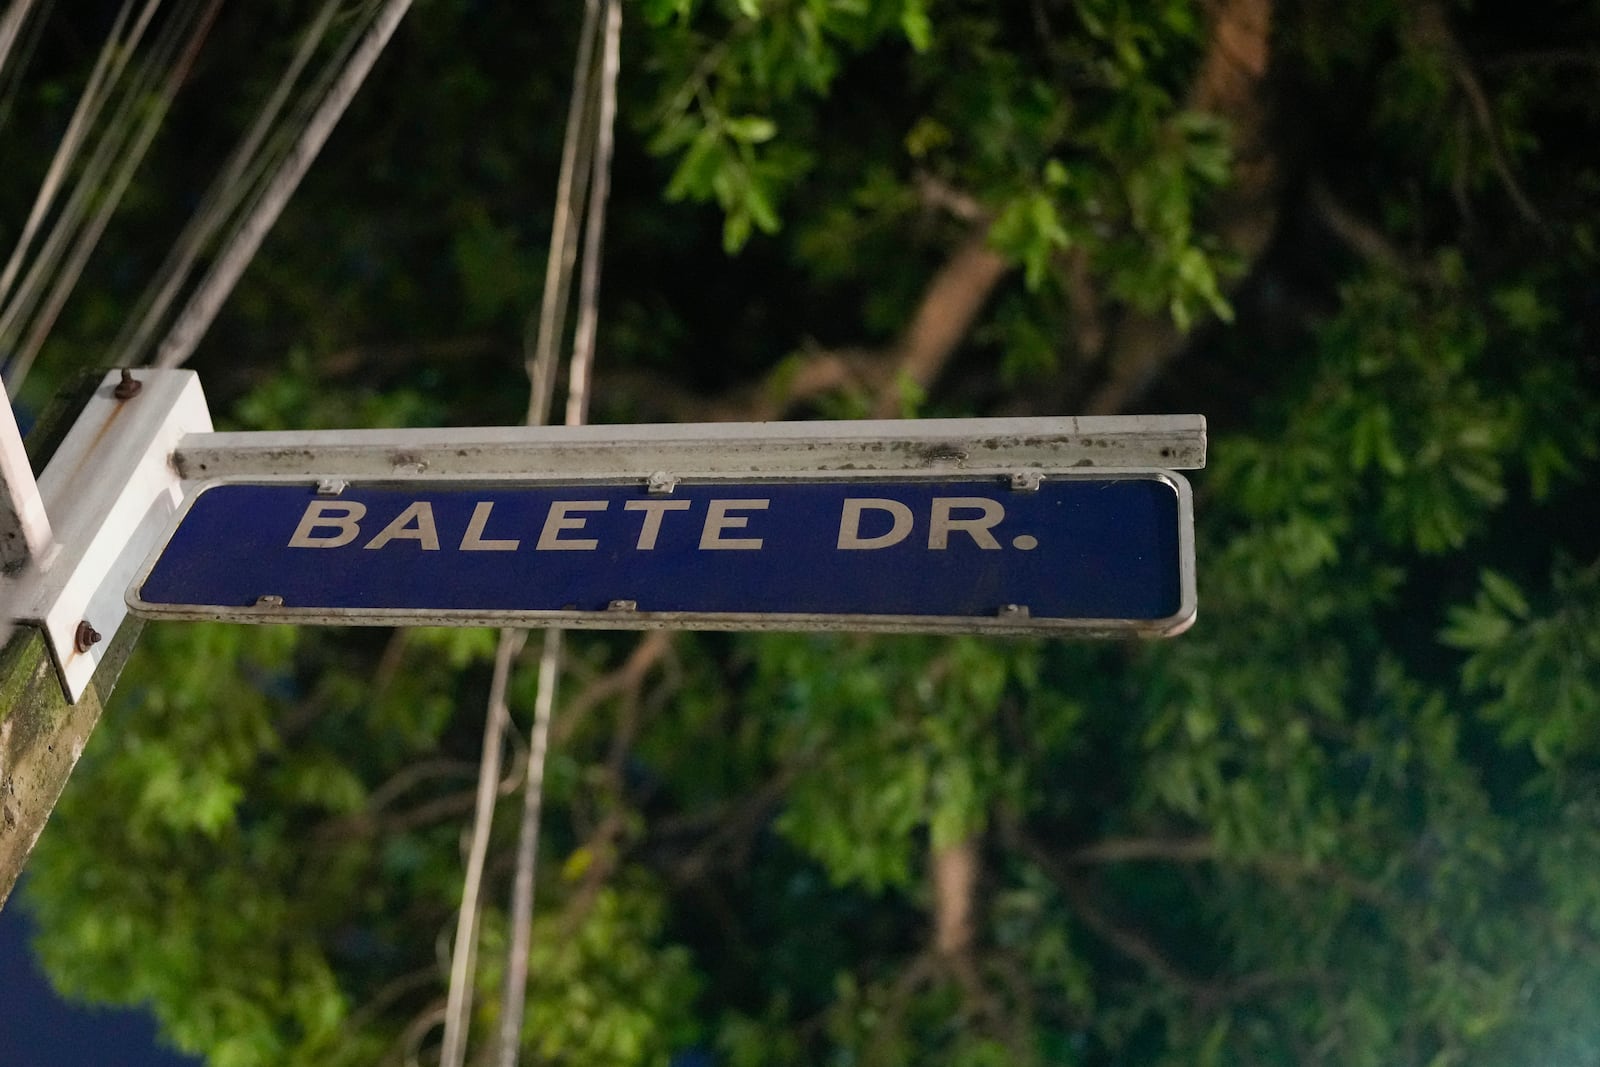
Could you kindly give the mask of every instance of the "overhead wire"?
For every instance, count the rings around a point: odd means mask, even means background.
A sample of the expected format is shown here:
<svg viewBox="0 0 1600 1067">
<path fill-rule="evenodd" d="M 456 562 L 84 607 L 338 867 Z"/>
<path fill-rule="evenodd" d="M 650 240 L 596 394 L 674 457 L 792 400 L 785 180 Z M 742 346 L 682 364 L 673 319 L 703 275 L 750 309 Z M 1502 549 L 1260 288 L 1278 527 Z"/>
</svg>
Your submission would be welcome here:
<svg viewBox="0 0 1600 1067">
<path fill-rule="evenodd" d="M 557 182 L 556 203 L 540 308 L 525 337 L 526 367 L 531 386 L 526 422 L 532 426 L 547 423 L 554 393 L 558 347 L 564 332 L 565 312 L 577 250 L 575 228 L 584 211 L 581 206 L 588 184 L 592 122 L 587 119 L 595 92 L 590 70 L 594 62 L 600 10 L 600 0 L 586 0 L 584 20 L 581 26 Z"/>
<path fill-rule="evenodd" d="M 22 82 L 22 77 L 36 51 L 43 32 L 43 27 L 54 4 L 54 0 L 45 0 L 38 10 L 38 15 L 28 22 L 19 47 L 14 46 L 18 58 L 12 62 L 0 61 L 0 128 L 4 127 L 11 113 Z"/>
<path fill-rule="evenodd" d="M 609 197 L 610 164 L 613 151 L 613 133 L 616 105 L 616 82 L 619 74 L 621 9 L 619 0 L 607 0 L 606 27 L 595 154 L 586 226 L 584 256 L 580 285 L 578 316 L 569 373 L 566 425 L 575 426 L 586 423 L 590 394 L 589 385 L 594 357 L 597 326 L 601 252 L 604 240 L 604 226 Z"/>
<path fill-rule="evenodd" d="M 17 244 L 0 277 L 0 340 L 31 320 L 34 326 L 15 369 L 25 374 L 142 158 L 222 0 L 183 0 L 136 72 L 14 299 L 11 289 L 100 114 L 122 84 L 123 74 L 162 0 L 148 0 L 130 26 L 134 0 L 125 0 L 65 131 Z M 329 0 L 252 126 L 152 283 L 139 323 L 116 346 L 124 356 L 145 346 L 194 265 L 230 214 L 239 216 L 208 271 L 165 336 L 154 363 L 175 367 L 188 359 L 412 4 L 410 0 L 369 1 L 370 19 L 347 37 L 348 45 L 326 69 L 314 108 L 302 102 L 296 136 L 271 128 L 338 5 Z M 594 77 L 599 0 L 587 0 L 558 188 L 557 214 L 537 329 L 528 340 L 529 424 L 547 422 L 554 392 L 556 351 L 564 330 L 581 236 L 584 246 L 565 416 L 569 426 L 586 421 L 596 328 L 600 262 L 615 116 L 615 85 L 620 63 L 620 0 L 605 0 L 605 33 Z M 452 964 L 451 1009 L 446 1011 L 444 1065 L 458 1067 L 464 1051 L 477 939 L 477 907 L 509 710 L 506 699 L 512 668 L 527 635 L 507 629 L 499 641 L 486 725 L 480 789 Z M 545 757 L 561 658 L 562 632 L 548 630 L 542 651 L 514 887 L 513 924 L 500 1046 L 501 1062 L 516 1064 L 523 1011 Z M 0 60 L 8 54 L 34 0 L 14 0 L 0 26 L 7 34 Z M 136 127 L 131 121 L 132 108 L 158 81 L 163 87 Z M 175 42 L 202 2 L 210 3 L 180 54 Z M 42 314 L 33 316 L 44 288 L 49 287 Z"/>
<path fill-rule="evenodd" d="M 537 317 L 524 336 L 529 386 L 528 425 L 542 425 L 550 419 L 561 342 L 581 244 L 583 257 L 572 351 L 568 364 L 567 425 L 586 422 L 595 337 L 604 213 L 608 197 L 617 75 L 620 65 L 620 0 L 605 0 L 603 37 L 601 0 L 588 0 L 579 34 L 543 289 Z M 546 629 L 541 653 L 515 865 L 505 977 L 498 1029 L 490 1057 L 502 1067 L 516 1067 L 525 1007 L 545 763 L 562 658 L 563 634 L 559 628 Z M 465 1059 L 470 1026 L 483 872 L 494 809 L 488 802 L 476 810 L 451 965 L 440 1058 L 440 1067 L 460 1067 Z M 501 742 L 495 731 L 510 725 L 492 705 L 487 713 L 480 795 Z M 495 684 L 506 685 L 515 659 L 497 655 Z M 516 630 L 503 630 L 500 647 L 522 648 L 525 636 Z"/>
<path fill-rule="evenodd" d="M 241 220 L 161 343 L 154 364 L 165 369 L 181 366 L 189 358 L 294 192 L 372 69 L 413 0 L 386 0 L 326 94 L 317 106 L 285 159 L 275 170 L 255 202 Z"/>
<path fill-rule="evenodd" d="M 498 1067 L 516 1067 L 520 1056 L 522 1023 L 525 1013 L 533 909 L 535 902 L 545 763 L 563 652 L 563 631 L 553 628 L 547 630 L 539 670 L 539 684 L 529 742 L 529 771 L 524 786 L 524 804 L 514 868 L 512 919 L 508 937 L 506 974 L 503 992 Z M 578 313 L 569 368 L 566 425 L 579 426 L 588 421 L 597 332 L 599 291 L 605 217 L 608 206 L 616 108 L 616 89 L 620 67 L 621 0 L 607 0 L 593 159 L 584 238 L 584 256 L 578 296 Z"/>
<path fill-rule="evenodd" d="M 10 53 L 21 32 L 34 4 L 34 0 L 12 0 L 0 17 L 0 73 L 4 72 Z"/>
<path fill-rule="evenodd" d="M 524 421 L 528 425 L 545 425 L 549 420 L 565 306 L 577 250 L 576 226 L 582 215 L 580 204 L 587 193 L 593 123 L 588 114 L 593 95 L 591 73 L 598 27 L 599 0 L 586 0 L 567 118 L 547 266 L 537 330 L 525 359 L 530 384 L 530 398 Z M 491 705 L 486 720 L 475 813 L 452 954 L 440 1058 L 441 1067 L 460 1067 L 465 1058 L 471 1011 L 482 872 L 494 811 L 491 769 L 502 743 L 501 733 L 510 722 Z M 505 628 L 500 635 L 500 649 L 526 641 L 522 632 Z M 496 685 L 509 681 L 510 661 L 496 657 Z M 500 663 L 506 662 L 506 678 L 499 677 Z"/>
<path fill-rule="evenodd" d="M 549 735 L 563 653 L 563 630 L 551 627 L 545 630 L 540 660 L 533 724 L 530 730 L 528 766 L 523 788 L 524 803 L 518 838 L 512 893 L 512 910 L 495 1061 L 498 1067 L 516 1067 L 520 1053 L 522 1025 L 524 1020 L 543 793 L 543 787 Z"/>
<path fill-rule="evenodd" d="M 31 329 L 12 357 L 12 377 L 20 382 L 27 374 L 76 284 L 158 131 L 176 95 L 186 78 L 224 0 L 206 0 L 204 11 L 199 11 L 200 0 L 186 0 L 183 17 L 164 29 L 159 50 L 153 50 L 145 80 L 141 80 L 138 91 L 129 91 L 113 125 L 127 128 L 125 137 L 107 138 L 96 155 L 94 170 L 86 169 L 82 188 L 98 194 L 84 197 L 85 202 L 98 200 L 93 215 L 79 228 L 71 250 L 58 270 L 49 294 L 33 312 Z M 106 183 L 103 168 L 115 160 L 116 171 Z M 167 68 L 158 91 L 150 91 L 163 66 Z M 176 46 L 186 27 L 188 39 L 180 53 Z M 144 114 L 135 124 L 135 115 L 142 107 Z"/>
<path fill-rule="evenodd" d="M 510 717 L 506 697 L 513 663 L 525 636 L 520 631 L 503 630 L 499 638 L 488 704 L 474 812 L 474 819 L 456 935 L 452 949 L 450 994 L 444 1012 L 445 1031 L 440 1056 L 441 1067 L 462 1063 L 465 1052 L 465 1027 L 451 1021 L 470 1012 L 470 990 L 475 969 L 479 912 L 476 907 L 467 907 L 466 902 L 479 900 L 490 835 L 476 831 L 491 824 L 499 785 L 505 726 Z"/>
<path fill-rule="evenodd" d="M 247 131 L 224 164 L 138 302 L 110 349 L 112 367 L 139 364 L 148 346 L 204 251 L 210 246 L 225 223 L 239 214 L 240 205 L 260 192 L 272 163 L 287 154 L 296 120 L 279 121 L 292 92 L 326 36 L 343 0 L 327 0 L 302 35 L 290 60 Z M 358 37 L 359 30 L 346 35 L 345 44 L 328 62 L 317 85 L 307 91 L 307 100 L 322 98 Z M 302 99 L 301 108 L 308 116 L 311 107 Z M 375 12 L 375 5 L 368 4 L 364 11 Z"/>
<path fill-rule="evenodd" d="M 162 0 L 148 0 L 124 40 L 123 34 L 133 7 L 133 0 L 124 1 L 93 67 L 36 195 L 35 200 L 12 253 L 0 274 L 0 304 L 6 300 L 36 236 L 70 170 L 82 143 L 97 119 L 100 112 Z"/>
</svg>

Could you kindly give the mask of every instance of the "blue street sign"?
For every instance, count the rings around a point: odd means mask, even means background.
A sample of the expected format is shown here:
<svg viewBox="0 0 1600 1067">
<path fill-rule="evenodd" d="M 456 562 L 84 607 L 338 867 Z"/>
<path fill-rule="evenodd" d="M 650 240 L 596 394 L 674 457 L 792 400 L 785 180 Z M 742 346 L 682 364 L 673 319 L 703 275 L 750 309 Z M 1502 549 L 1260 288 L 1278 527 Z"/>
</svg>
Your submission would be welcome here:
<svg viewBox="0 0 1600 1067">
<path fill-rule="evenodd" d="M 844 629 L 949 632 L 1179 632 L 1194 614 L 1192 522 L 1187 482 L 1172 472 L 1099 471 L 1009 479 L 1000 475 L 842 476 L 680 483 L 661 493 L 640 484 L 524 484 L 414 481 L 348 486 L 331 495 L 305 483 L 216 483 L 195 494 L 129 596 L 130 608 L 143 616 L 289 622 L 779 629 Z"/>
</svg>

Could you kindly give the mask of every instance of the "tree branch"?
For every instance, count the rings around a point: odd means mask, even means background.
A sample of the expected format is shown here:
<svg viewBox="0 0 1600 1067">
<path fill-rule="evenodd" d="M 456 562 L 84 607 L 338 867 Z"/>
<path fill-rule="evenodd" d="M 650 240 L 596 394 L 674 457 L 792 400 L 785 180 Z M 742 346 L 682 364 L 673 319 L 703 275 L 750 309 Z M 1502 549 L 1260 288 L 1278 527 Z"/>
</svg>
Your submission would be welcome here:
<svg viewBox="0 0 1600 1067">
<path fill-rule="evenodd" d="M 1368 263 L 1400 275 L 1412 275 L 1418 273 L 1404 255 L 1374 226 L 1359 217 L 1337 199 L 1321 180 L 1313 181 L 1309 191 L 1310 203 L 1317 217 L 1331 233 Z"/>
<path fill-rule="evenodd" d="M 1445 60 L 1455 81 L 1466 99 L 1476 123 L 1486 138 L 1492 165 L 1513 204 L 1528 222 L 1543 230 L 1545 223 L 1513 172 L 1491 104 L 1466 50 L 1451 30 L 1444 5 L 1438 0 L 1427 0 L 1416 7 L 1411 29 L 1417 43 L 1423 47 L 1438 52 Z"/>
<path fill-rule="evenodd" d="M 553 744 L 560 744 L 568 741 L 587 714 L 606 700 L 638 691 L 650 671 L 670 653 L 674 637 L 670 631 L 656 630 L 642 637 L 624 662 L 617 668 L 593 680 L 563 705 L 561 721 L 556 728 Z"/>
<path fill-rule="evenodd" d="M 1112 918 L 1100 907 L 1087 883 L 1068 868 L 1074 862 L 1114 862 L 1118 859 L 1170 858 L 1185 861 L 1215 858 L 1214 845 L 1207 839 L 1182 839 L 1171 841 L 1110 840 L 1073 853 L 1064 862 L 1013 821 L 1002 824 L 1008 839 L 1058 887 L 1079 920 L 1114 950 L 1144 968 L 1154 977 L 1184 993 L 1202 1007 L 1246 999 L 1276 987 L 1315 979 L 1310 971 L 1259 971 L 1226 981 L 1192 975 L 1169 958 L 1144 934 Z"/>
<path fill-rule="evenodd" d="M 1016 843 L 1027 857 L 1055 883 L 1071 906 L 1074 914 L 1092 931 L 1116 951 L 1145 968 L 1155 977 L 1194 997 L 1209 989 L 1205 982 L 1186 973 L 1164 955 L 1143 935 L 1115 922 L 1101 910 L 1085 883 L 1045 848 L 1017 827 L 1012 833 Z"/>
<path fill-rule="evenodd" d="M 901 412 L 903 388 L 910 385 L 923 392 L 934 384 L 976 319 L 995 287 L 1009 270 L 1009 263 L 989 246 L 987 224 L 983 225 L 959 247 L 929 283 L 905 332 L 887 356 L 892 360 L 892 371 L 879 389 L 874 414 L 878 417 L 891 417 Z"/>
<path fill-rule="evenodd" d="M 1076 850 L 1066 857 L 1067 862 L 1076 865 L 1094 865 L 1141 861 L 1161 861 L 1181 863 L 1205 862 L 1216 858 L 1217 852 L 1214 842 L 1208 836 L 1172 839 L 1152 838 L 1108 838 Z"/>
<path fill-rule="evenodd" d="M 1229 249 L 1249 263 L 1259 256 L 1275 229 L 1278 167 L 1269 132 L 1270 113 L 1264 87 L 1270 61 L 1273 0 L 1221 0 L 1213 5 L 1209 43 L 1187 101 L 1189 108 L 1221 116 L 1229 124 L 1234 159 L 1231 182 L 1217 199 L 1214 230 Z M 1123 411 L 1181 351 L 1186 337 L 1166 315 L 1134 314 L 1125 319 L 1113 340 L 1107 378 L 1083 406 L 1086 414 L 1115 414 Z"/>
<path fill-rule="evenodd" d="M 948 960 L 969 958 L 973 942 L 972 917 L 979 865 L 976 838 L 969 838 L 931 851 L 930 863 L 934 900 L 934 946 L 939 955 Z"/>
<path fill-rule="evenodd" d="M 1010 266 L 988 243 L 988 215 L 972 197 L 925 176 L 919 182 L 925 201 L 973 225 L 972 231 L 928 281 L 903 333 L 885 348 L 808 349 L 780 363 L 760 381 L 716 398 L 699 398 L 669 380 L 641 371 L 606 371 L 596 387 L 606 396 L 630 398 L 682 421 L 766 421 L 782 419 L 799 406 L 830 394 L 851 390 L 865 394 L 876 418 L 900 415 L 907 385 L 924 392 L 936 383 Z"/>
</svg>

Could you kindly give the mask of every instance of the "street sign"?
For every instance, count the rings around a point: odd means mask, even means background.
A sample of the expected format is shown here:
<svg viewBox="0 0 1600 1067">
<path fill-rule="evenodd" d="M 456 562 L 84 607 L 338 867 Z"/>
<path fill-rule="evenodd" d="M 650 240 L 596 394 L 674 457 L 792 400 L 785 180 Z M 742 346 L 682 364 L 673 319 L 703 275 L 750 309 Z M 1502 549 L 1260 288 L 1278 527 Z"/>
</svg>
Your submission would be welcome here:
<svg viewBox="0 0 1600 1067">
<path fill-rule="evenodd" d="M 422 477 L 374 482 L 231 480 L 209 483 L 190 496 L 172 531 L 129 591 L 128 606 L 142 616 L 258 622 L 402 625 L 549 625 L 614 628 L 750 629 L 1171 635 L 1187 627 L 1195 613 L 1192 513 L 1188 482 L 1165 470 L 942 471 L 793 473 L 780 476 L 688 479 L 447 480 Z"/>
</svg>

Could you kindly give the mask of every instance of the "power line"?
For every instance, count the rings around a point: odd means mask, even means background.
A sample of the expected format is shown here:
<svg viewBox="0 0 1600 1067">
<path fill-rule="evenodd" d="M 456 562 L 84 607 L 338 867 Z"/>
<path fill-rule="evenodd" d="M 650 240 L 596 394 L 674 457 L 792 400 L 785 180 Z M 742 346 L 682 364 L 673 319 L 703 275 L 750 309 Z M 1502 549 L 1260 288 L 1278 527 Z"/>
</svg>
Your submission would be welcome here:
<svg viewBox="0 0 1600 1067">
<path fill-rule="evenodd" d="M 553 398 L 557 358 L 581 244 L 583 255 L 565 421 L 580 426 L 588 418 L 590 369 L 594 356 L 600 269 L 613 141 L 621 18 L 620 0 L 605 0 L 603 37 L 600 0 L 587 0 L 575 63 L 540 310 L 525 339 L 530 396 L 526 422 L 535 426 L 547 423 Z M 524 1015 L 546 753 L 562 658 L 563 635 L 559 629 L 547 629 L 542 649 L 515 866 L 505 980 L 494 1059 L 501 1067 L 516 1067 Z M 441 1067 L 460 1067 L 465 1058 L 471 1013 L 482 874 L 493 817 L 492 802 L 476 809 L 452 962 L 440 1058 Z M 486 776 L 501 742 L 497 732 L 506 720 L 493 705 L 487 715 L 481 776 Z M 495 686 L 507 685 L 512 660 L 497 656 Z M 523 640 L 514 630 L 501 633 L 501 647 Z M 485 797 L 484 777 L 480 777 L 479 797 Z"/>
<path fill-rule="evenodd" d="M 179 367 L 186 362 L 262 243 L 384 49 L 411 5 L 411 0 L 387 0 L 327 94 L 316 109 L 283 164 L 276 171 L 178 317 L 158 351 L 155 365 L 165 368 Z"/>
<path fill-rule="evenodd" d="M 39 44 L 44 26 L 55 0 L 45 0 L 38 14 L 27 26 L 27 32 L 21 44 L 16 61 L 7 64 L 5 60 L 0 60 L 0 128 L 5 127 L 21 85 L 23 73 L 27 68 Z"/>
<path fill-rule="evenodd" d="M 9 55 L 32 9 L 34 0 L 14 0 L 0 16 L 0 71 L 4 70 Z"/>
<path fill-rule="evenodd" d="M 599 23 L 599 0 L 586 0 L 569 102 L 557 188 L 553 223 L 540 309 L 525 341 L 530 396 L 526 420 L 531 426 L 547 423 L 553 399 L 558 346 L 564 330 L 564 320 L 577 249 L 576 224 L 582 213 L 581 205 L 588 182 L 577 183 L 589 172 L 592 120 L 588 117 L 594 89 L 591 72 Z"/>
<path fill-rule="evenodd" d="M 124 38 L 124 31 L 132 12 L 133 0 L 125 0 L 100 51 L 66 129 L 43 179 L 15 247 L 4 268 L 0 270 L 0 305 L 4 305 L 0 318 L 0 351 L 4 351 L 4 341 L 22 310 L 20 299 L 5 305 L 35 239 L 69 174 L 80 148 L 97 121 L 100 111 L 115 90 L 128 63 L 162 0 L 148 0 Z M 57 246 L 67 239 L 60 218 L 46 245 L 60 232 Z"/>
<path fill-rule="evenodd" d="M 590 396 L 589 384 L 593 362 L 598 318 L 598 297 L 600 273 L 600 254 L 603 247 L 605 215 L 609 196 L 610 165 L 613 149 L 613 130 L 616 106 L 616 85 L 620 64 L 620 39 L 621 10 L 619 0 L 608 0 L 596 143 L 596 160 L 593 168 L 579 298 L 579 310 L 569 375 L 566 421 L 570 427 L 586 423 Z"/>
<path fill-rule="evenodd" d="M 136 89 L 127 93 L 90 169 L 86 170 L 78 192 L 99 192 L 99 204 L 94 214 L 82 228 L 45 301 L 33 317 L 33 326 L 13 358 L 13 378 L 19 382 L 27 373 L 52 330 L 59 315 L 161 125 L 221 7 L 222 0 L 210 0 L 203 13 L 197 15 L 199 0 L 191 0 L 185 8 L 183 18 L 175 19 L 163 34 L 160 47 L 152 53 Z M 193 22 L 188 42 L 176 59 L 171 58 L 182 27 Z M 158 92 L 148 91 L 160 68 L 171 64 Z M 108 185 L 105 181 L 105 170 L 113 160 L 119 164 Z M 136 127 L 133 118 L 141 104 L 146 112 Z M 96 197 L 83 196 L 85 204 Z"/>
<path fill-rule="evenodd" d="M 280 124 L 278 120 L 295 86 L 326 35 L 342 0 L 327 0 L 301 37 L 298 47 L 250 127 L 208 189 L 201 202 L 136 305 L 139 310 L 128 316 L 111 350 L 110 366 L 129 366 L 143 361 L 143 354 L 205 249 L 209 246 L 228 219 L 238 215 L 240 206 L 254 192 L 258 197 L 269 169 L 287 153 L 297 119 Z M 359 36 L 359 29 L 346 35 L 343 46 L 328 62 L 317 84 L 308 90 L 297 121 L 302 125 L 317 99 L 322 99 Z M 376 9 L 368 4 L 367 14 Z"/>
<path fill-rule="evenodd" d="M 562 631 L 548 629 L 540 665 L 539 688 L 529 742 L 529 770 L 524 789 L 524 806 L 515 866 L 511 928 L 509 932 L 498 1067 L 516 1067 L 519 1058 L 521 1027 L 524 1015 L 532 917 L 535 895 L 545 761 L 562 653 Z M 577 321 L 569 373 L 566 425 L 575 426 L 587 423 L 597 327 L 600 269 L 613 149 L 617 83 L 620 65 L 621 0 L 607 0 L 594 153 Z"/>
</svg>

